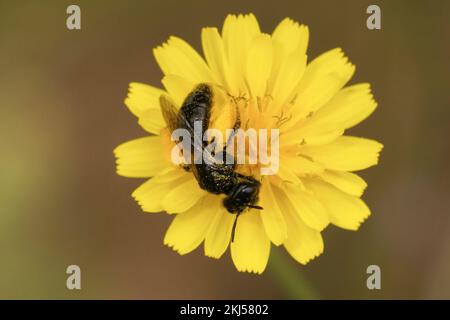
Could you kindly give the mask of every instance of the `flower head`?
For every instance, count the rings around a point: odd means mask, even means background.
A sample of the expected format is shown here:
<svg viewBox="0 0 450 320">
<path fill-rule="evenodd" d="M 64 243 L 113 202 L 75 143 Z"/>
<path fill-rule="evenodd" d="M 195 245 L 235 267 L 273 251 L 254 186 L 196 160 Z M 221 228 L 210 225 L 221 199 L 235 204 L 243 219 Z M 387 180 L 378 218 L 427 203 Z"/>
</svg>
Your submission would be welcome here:
<svg viewBox="0 0 450 320">
<path fill-rule="evenodd" d="M 369 209 L 360 198 L 368 184 L 354 172 L 377 164 L 382 145 L 374 140 L 344 135 L 345 130 L 354 126 L 369 116 L 377 106 L 372 96 L 369 83 L 346 86 L 356 69 L 339 49 L 329 50 L 308 63 L 306 54 L 309 36 L 308 28 L 289 19 L 283 20 L 271 34 L 261 32 L 256 18 L 251 15 L 227 16 L 220 34 L 217 28 L 204 28 L 201 35 L 204 58 L 182 39 L 173 36 L 163 45 L 154 49 L 154 55 L 164 74 L 163 89 L 139 83 L 131 83 L 125 103 L 144 129 L 151 135 L 123 143 L 115 149 L 118 175 L 150 178 L 133 192 L 133 196 L 145 212 L 165 212 L 175 215 L 163 242 L 181 254 L 189 253 L 203 243 L 206 257 L 220 258 L 230 245 L 231 256 L 237 270 L 258 273 L 264 272 L 269 256 L 271 243 L 284 246 L 291 256 L 301 264 L 305 264 L 322 253 L 324 247 L 321 232 L 330 224 L 349 230 L 357 230 L 362 222 L 370 215 Z M 167 95 L 179 109 L 187 95 L 200 83 L 207 83 L 217 86 L 225 93 L 223 105 L 235 104 L 242 128 L 279 129 L 279 167 L 276 174 L 261 176 L 257 170 L 262 164 L 237 165 L 238 172 L 256 177 L 261 183 L 258 203 L 264 210 L 248 209 L 241 214 L 233 243 L 230 238 L 235 217 L 223 207 L 223 195 L 212 194 L 200 188 L 194 174 L 171 161 L 171 151 L 174 145 L 160 110 L 160 96 Z M 211 126 L 221 129 L 231 128 L 233 116 L 226 107 L 219 107 L 211 117 Z"/>
</svg>

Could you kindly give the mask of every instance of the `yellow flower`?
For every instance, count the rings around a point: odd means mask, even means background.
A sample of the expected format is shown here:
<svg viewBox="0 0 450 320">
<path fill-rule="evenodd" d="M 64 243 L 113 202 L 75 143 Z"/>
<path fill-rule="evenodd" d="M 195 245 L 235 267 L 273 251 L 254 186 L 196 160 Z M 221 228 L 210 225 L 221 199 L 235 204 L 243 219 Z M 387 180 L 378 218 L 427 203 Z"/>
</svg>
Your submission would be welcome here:
<svg viewBox="0 0 450 320">
<path fill-rule="evenodd" d="M 123 143 L 115 149 L 118 175 L 151 178 L 132 193 L 144 212 L 166 212 L 175 215 L 163 241 L 180 254 L 190 253 L 203 242 L 205 256 L 220 258 L 229 247 L 234 216 L 224 209 L 221 196 L 208 193 L 200 188 L 193 174 L 172 163 L 170 157 L 172 145 L 159 105 L 160 95 L 167 94 L 179 108 L 189 92 L 200 83 L 216 84 L 225 90 L 233 101 L 242 101 L 239 107 L 241 122 L 249 128 L 278 128 L 280 133 L 279 144 L 280 169 L 276 175 L 261 177 L 260 202 L 263 210 L 250 209 L 241 215 L 237 224 L 235 239 L 230 246 L 232 260 L 239 271 L 262 273 L 268 261 L 271 244 L 284 246 L 294 259 L 304 264 L 321 254 L 324 246 L 321 231 L 330 224 L 349 230 L 356 230 L 371 213 L 360 197 L 368 184 L 354 172 L 377 164 L 382 145 L 374 140 L 344 135 L 345 130 L 361 122 L 373 112 L 377 105 L 372 96 L 369 84 L 365 83 L 344 87 L 353 75 L 355 68 L 339 49 L 330 50 L 308 63 L 306 56 L 309 34 L 308 28 L 289 19 L 283 20 L 271 34 L 262 33 L 254 15 L 227 16 L 220 34 L 217 28 L 203 28 L 201 36 L 204 58 L 182 39 L 173 36 L 163 45 L 154 49 L 154 55 L 164 74 L 162 81 L 165 90 L 139 83 L 131 83 L 125 103 L 144 129 L 152 135 Z M 247 165 L 239 165 L 239 171 L 253 174 L 255 169 Z"/>
</svg>

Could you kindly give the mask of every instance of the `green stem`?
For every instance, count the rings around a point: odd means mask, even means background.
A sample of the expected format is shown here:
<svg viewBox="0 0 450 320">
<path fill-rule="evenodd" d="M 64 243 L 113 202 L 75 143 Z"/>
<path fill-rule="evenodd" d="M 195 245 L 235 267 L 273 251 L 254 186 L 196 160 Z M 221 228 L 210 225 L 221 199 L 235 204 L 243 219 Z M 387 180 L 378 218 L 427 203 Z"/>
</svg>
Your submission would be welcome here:
<svg viewBox="0 0 450 320">
<path fill-rule="evenodd" d="M 319 299 L 319 295 L 311 283 L 294 264 L 287 261 L 287 256 L 283 253 L 281 253 L 279 248 L 272 247 L 271 254 L 268 267 L 271 274 L 287 294 L 289 299 L 304 299 L 308 300 Z"/>
</svg>

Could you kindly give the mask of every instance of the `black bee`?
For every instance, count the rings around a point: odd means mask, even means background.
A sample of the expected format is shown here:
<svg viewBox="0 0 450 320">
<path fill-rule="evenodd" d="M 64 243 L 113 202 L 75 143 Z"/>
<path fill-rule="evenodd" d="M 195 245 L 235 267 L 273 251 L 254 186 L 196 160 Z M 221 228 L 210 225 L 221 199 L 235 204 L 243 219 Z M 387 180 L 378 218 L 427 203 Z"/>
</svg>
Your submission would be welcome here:
<svg viewBox="0 0 450 320">
<path fill-rule="evenodd" d="M 191 137 L 191 141 L 182 141 L 183 144 L 188 143 L 192 154 L 183 156 L 188 160 L 188 170 L 192 171 L 201 188 L 213 194 L 226 194 L 223 204 L 227 211 L 236 216 L 233 226 L 231 239 L 234 240 L 235 229 L 238 217 L 246 208 L 262 209 L 262 207 L 257 206 L 260 184 L 254 177 L 243 175 L 235 171 L 236 167 L 235 160 L 228 164 L 224 161 L 217 161 L 217 159 L 232 159 L 230 155 L 225 151 L 221 151 L 220 155 L 213 154 L 205 148 L 207 142 L 203 142 L 203 134 L 208 128 L 210 124 L 211 112 L 214 102 L 214 94 L 211 86 L 207 84 L 199 84 L 185 99 L 179 111 L 176 108 L 164 94 L 160 98 L 160 105 L 163 117 L 171 133 L 176 129 L 181 128 L 188 130 Z M 196 138 L 194 130 L 194 123 L 201 120 L 202 128 L 201 136 Z M 194 154 L 195 149 L 203 156 L 202 163 L 195 163 Z M 236 130 L 240 124 L 238 115 L 234 128 Z"/>
</svg>

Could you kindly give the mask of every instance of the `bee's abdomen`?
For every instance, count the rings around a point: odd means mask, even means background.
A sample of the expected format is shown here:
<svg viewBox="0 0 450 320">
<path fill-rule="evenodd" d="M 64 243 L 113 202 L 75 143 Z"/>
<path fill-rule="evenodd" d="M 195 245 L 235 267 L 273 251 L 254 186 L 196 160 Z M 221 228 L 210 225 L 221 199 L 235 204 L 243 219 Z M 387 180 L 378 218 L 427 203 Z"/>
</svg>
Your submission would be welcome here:
<svg viewBox="0 0 450 320">
<path fill-rule="evenodd" d="M 206 191 L 216 194 L 228 194 L 232 187 L 234 182 L 234 174 L 233 170 L 229 167 L 225 166 L 216 166 L 212 167 L 206 164 L 196 164 L 196 169 L 199 175 L 198 182 L 200 187 Z"/>
</svg>

